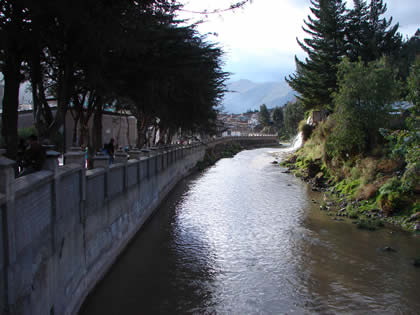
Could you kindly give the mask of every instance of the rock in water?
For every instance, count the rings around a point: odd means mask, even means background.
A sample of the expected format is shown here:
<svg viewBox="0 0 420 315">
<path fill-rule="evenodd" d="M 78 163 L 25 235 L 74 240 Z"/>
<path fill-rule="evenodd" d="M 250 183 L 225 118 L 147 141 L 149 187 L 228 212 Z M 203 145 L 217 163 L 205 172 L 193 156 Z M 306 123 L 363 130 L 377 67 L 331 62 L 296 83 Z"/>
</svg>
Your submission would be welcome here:
<svg viewBox="0 0 420 315">
<path fill-rule="evenodd" d="M 416 220 L 420 218 L 420 212 L 418 212 L 412 215 L 411 216 L 409 220 L 411 222 Z"/>
<path fill-rule="evenodd" d="M 389 246 L 385 246 L 383 249 L 382 247 L 382 251 L 391 252 L 395 252 L 397 251 L 393 248 Z"/>
</svg>

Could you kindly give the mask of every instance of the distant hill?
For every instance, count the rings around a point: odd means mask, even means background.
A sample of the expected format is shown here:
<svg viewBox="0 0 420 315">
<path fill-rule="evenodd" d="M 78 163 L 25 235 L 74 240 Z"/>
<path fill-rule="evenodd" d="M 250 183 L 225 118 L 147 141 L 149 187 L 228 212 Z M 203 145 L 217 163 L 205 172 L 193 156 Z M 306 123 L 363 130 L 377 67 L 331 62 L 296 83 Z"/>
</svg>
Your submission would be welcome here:
<svg viewBox="0 0 420 315">
<path fill-rule="evenodd" d="M 225 93 L 224 99 L 222 103 L 226 112 L 238 114 L 246 112 L 248 110 L 252 110 L 259 109 L 260 105 L 265 104 L 268 108 L 272 108 L 276 106 L 282 106 L 289 101 L 293 100 L 295 98 L 294 94 L 295 92 L 290 88 L 286 82 L 270 82 L 258 83 L 243 79 L 241 80 L 228 82 L 227 87 L 230 92 Z"/>
</svg>

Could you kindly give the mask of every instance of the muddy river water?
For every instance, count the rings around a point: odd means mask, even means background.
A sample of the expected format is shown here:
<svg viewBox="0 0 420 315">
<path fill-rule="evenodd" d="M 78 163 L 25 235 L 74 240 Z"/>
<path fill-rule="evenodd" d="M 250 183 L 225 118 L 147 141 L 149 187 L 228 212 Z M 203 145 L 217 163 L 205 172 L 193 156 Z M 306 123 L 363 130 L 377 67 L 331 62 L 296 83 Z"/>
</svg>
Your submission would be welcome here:
<svg viewBox="0 0 420 315">
<path fill-rule="evenodd" d="M 279 166 L 271 164 L 274 151 L 282 155 L 283 149 L 267 149 L 246 150 L 229 159 L 222 159 L 214 166 L 179 183 L 153 217 L 139 233 L 107 275 L 98 285 L 82 306 L 80 314 L 277 314 L 335 314 L 339 313 L 364 314 L 420 314 L 420 268 L 415 268 L 412 263 L 413 258 L 420 257 L 420 237 L 384 228 L 376 231 L 359 230 L 350 221 L 338 222 L 319 210 L 321 194 L 312 192 L 306 184 L 289 174 L 284 174 Z M 381 250 L 387 246 L 394 248 L 395 252 Z"/>
</svg>

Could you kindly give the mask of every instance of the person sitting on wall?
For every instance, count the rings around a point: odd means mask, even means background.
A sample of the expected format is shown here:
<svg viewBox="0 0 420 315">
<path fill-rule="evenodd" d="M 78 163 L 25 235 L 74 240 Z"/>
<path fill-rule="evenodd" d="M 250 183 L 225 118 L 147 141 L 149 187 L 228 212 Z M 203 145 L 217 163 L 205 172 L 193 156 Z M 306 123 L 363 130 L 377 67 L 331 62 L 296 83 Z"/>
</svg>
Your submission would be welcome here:
<svg viewBox="0 0 420 315">
<path fill-rule="evenodd" d="M 26 140 L 24 138 L 20 138 L 19 141 L 17 155 L 16 161 L 17 163 L 17 172 L 19 173 L 23 171 L 24 163 L 24 159 L 25 153 L 27 146 Z"/>
<path fill-rule="evenodd" d="M 115 139 L 111 138 L 109 143 L 105 144 L 104 149 L 104 154 L 108 155 L 109 159 L 109 164 L 112 164 L 114 161 L 114 153 L 115 149 L 114 144 L 114 140 Z"/>
<path fill-rule="evenodd" d="M 46 154 L 44 148 L 40 144 L 36 135 L 31 135 L 29 138 L 29 145 L 24 153 L 23 161 L 23 165 L 24 169 L 19 176 L 24 176 L 41 170 L 45 162 L 46 158 Z"/>
</svg>

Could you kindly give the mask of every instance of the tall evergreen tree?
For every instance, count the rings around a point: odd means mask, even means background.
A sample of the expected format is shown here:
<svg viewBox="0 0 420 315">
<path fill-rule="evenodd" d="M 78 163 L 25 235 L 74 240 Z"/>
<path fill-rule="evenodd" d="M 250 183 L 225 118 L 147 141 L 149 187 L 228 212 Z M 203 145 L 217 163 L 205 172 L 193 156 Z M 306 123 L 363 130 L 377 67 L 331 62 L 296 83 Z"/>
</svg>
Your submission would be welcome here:
<svg viewBox="0 0 420 315">
<path fill-rule="evenodd" d="M 364 0 L 353 0 L 353 9 L 349 10 L 347 14 L 347 22 L 346 33 L 347 45 L 348 49 L 347 54 L 348 58 L 352 61 L 357 61 L 360 55 L 363 59 L 364 52 L 367 48 L 367 44 L 368 38 L 367 31 L 369 23 L 368 21 L 369 9 L 367 2 Z"/>
<path fill-rule="evenodd" d="M 392 17 L 389 19 L 382 17 L 387 10 L 386 4 L 383 3 L 383 0 L 371 0 L 369 4 L 363 0 L 353 0 L 354 8 L 347 13 L 347 23 L 346 32 L 348 43 L 348 56 L 351 61 L 356 61 L 360 57 L 365 63 L 376 60 L 383 56 L 395 56 L 399 51 L 402 43 L 401 36 L 398 32 L 398 23 L 391 27 Z"/>
<path fill-rule="evenodd" d="M 403 42 L 401 50 L 398 57 L 394 62 L 398 69 L 398 78 L 405 81 L 409 74 L 411 65 L 415 62 L 416 56 L 420 55 L 420 27 L 412 37 Z"/>
<path fill-rule="evenodd" d="M 282 129 L 284 124 L 284 117 L 282 108 L 278 107 L 274 107 L 276 108 L 273 111 L 273 115 L 272 119 L 275 127 L 278 130 Z"/>
<path fill-rule="evenodd" d="M 307 33 L 313 37 L 305 38 L 304 42 L 298 41 L 299 45 L 308 55 L 304 62 L 295 57 L 296 63 L 296 73 L 285 79 L 293 89 L 299 93 L 298 97 L 303 103 L 306 108 L 327 108 L 331 106 L 332 102 L 331 93 L 337 90 L 337 79 L 336 74 L 338 65 L 342 56 L 344 56 L 346 51 L 345 42 L 345 5 L 342 0 L 311 0 L 311 11 L 314 17 L 308 15 L 308 21 L 304 21 L 306 26 L 302 29 Z"/>
<path fill-rule="evenodd" d="M 270 114 L 265 104 L 262 104 L 260 107 L 259 117 L 259 121 L 261 125 L 266 126 L 268 126 L 270 123 Z"/>
<path fill-rule="evenodd" d="M 387 12 L 387 6 L 383 2 L 383 0 L 371 0 L 369 8 L 369 25 L 368 36 L 371 38 L 370 43 L 371 59 L 366 61 L 376 60 L 384 55 L 393 55 L 401 48 L 401 35 L 397 33 L 399 25 L 398 23 L 391 27 L 392 21 L 392 16 L 388 19 L 381 17 Z"/>
</svg>

